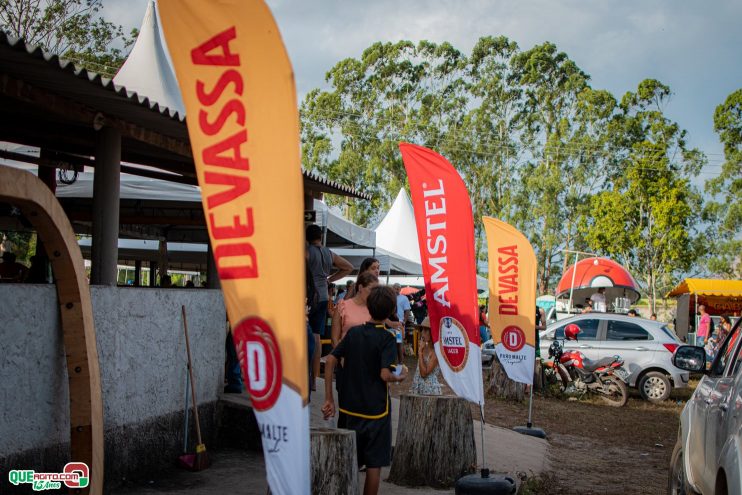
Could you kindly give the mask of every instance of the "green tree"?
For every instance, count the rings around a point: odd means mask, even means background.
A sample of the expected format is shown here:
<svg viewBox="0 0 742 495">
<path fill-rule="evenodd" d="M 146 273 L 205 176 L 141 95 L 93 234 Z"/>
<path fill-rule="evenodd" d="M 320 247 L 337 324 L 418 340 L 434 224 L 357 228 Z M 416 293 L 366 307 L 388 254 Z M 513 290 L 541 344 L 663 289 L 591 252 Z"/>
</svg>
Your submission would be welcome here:
<svg viewBox="0 0 742 495">
<path fill-rule="evenodd" d="M 502 37 L 482 37 L 472 50 L 466 73 L 470 101 L 477 101 L 476 105 L 470 106 L 459 127 L 447 135 L 441 146 L 442 153 L 454 164 L 466 181 L 470 196 L 475 222 L 476 258 L 483 262 L 486 258 L 485 239 L 481 219 L 485 214 L 510 222 L 514 216 L 513 199 L 519 186 L 517 171 L 522 157 L 519 149 L 513 139 L 517 132 L 519 115 L 523 110 L 520 89 L 510 83 L 510 60 L 518 49 L 517 44 Z"/>
<path fill-rule="evenodd" d="M 663 107 L 671 95 L 670 88 L 655 80 L 646 80 L 639 84 L 637 92 L 628 92 L 621 101 L 621 112 L 610 127 L 618 133 L 615 138 L 625 153 L 620 153 L 611 161 L 610 182 L 605 189 L 590 199 L 590 215 L 583 217 L 581 228 L 590 248 L 614 257 L 634 274 L 650 299 L 650 305 L 654 312 L 660 280 L 689 271 L 697 258 L 700 239 L 698 232 L 700 221 L 701 198 L 689 179 L 700 171 L 704 161 L 703 155 L 695 149 L 688 149 L 685 142 L 686 133 L 664 116 Z"/>
<path fill-rule="evenodd" d="M 448 132 L 456 128 L 463 118 L 467 96 L 463 79 L 466 58 L 449 43 L 437 44 L 424 41 L 416 45 L 407 40 L 396 43 L 376 43 L 364 51 L 360 59 L 345 59 L 334 66 L 325 77 L 332 87 L 329 91 L 314 90 L 308 93 L 301 107 L 302 123 L 303 165 L 372 195 L 374 199 L 364 204 L 352 204 L 349 210 L 353 220 L 363 225 L 372 221 L 377 213 L 388 208 L 400 188 L 406 186 L 406 177 L 398 147 L 399 141 L 408 141 L 440 150 Z"/>
<path fill-rule="evenodd" d="M 724 148 L 725 161 L 720 175 L 706 182 L 706 192 L 716 198 L 707 204 L 707 213 L 713 227 L 707 233 L 713 247 L 711 257 L 708 264 L 710 271 L 731 277 L 742 278 L 742 185 L 742 89 L 738 89 L 730 94 L 723 103 L 716 108 L 714 116 L 714 129 L 719 135 Z"/>
<path fill-rule="evenodd" d="M 519 115 L 517 139 L 530 158 L 520 169 L 519 176 L 522 186 L 517 192 L 515 223 L 529 238 L 535 247 L 539 264 L 539 291 L 546 293 L 559 268 L 559 261 L 564 266 L 567 261 L 563 254 L 564 249 L 585 248 L 577 227 L 577 221 L 592 193 L 603 181 L 602 152 L 607 142 L 605 128 L 616 106 L 615 100 L 608 92 L 592 89 L 589 85 L 589 76 L 553 44 L 548 42 L 516 55 L 511 60 L 512 75 L 510 83 L 522 89 L 523 109 Z"/>
<path fill-rule="evenodd" d="M 78 65 L 99 73 L 112 77 L 125 60 L 124 50 L 136 40 L 137 31 L 133 29 L 128 37 L 124 35 L 122 26 L 105 20 L 100 14 L 103 7 L 103 0 L 0 0 L 0 29 L 13 36 L 23 38 L 27 43 L 40 46 L 46 50 L 73 61 Z"/>
</svg>

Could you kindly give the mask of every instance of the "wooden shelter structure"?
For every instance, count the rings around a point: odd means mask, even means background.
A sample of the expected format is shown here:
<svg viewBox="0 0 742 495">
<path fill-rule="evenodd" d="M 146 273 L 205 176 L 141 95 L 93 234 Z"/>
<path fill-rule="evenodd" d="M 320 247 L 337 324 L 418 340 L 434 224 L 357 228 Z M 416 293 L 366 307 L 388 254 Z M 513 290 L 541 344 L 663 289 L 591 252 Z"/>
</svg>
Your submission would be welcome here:
<svg viewBox="0 0 742 495">
<path fill-rule="evenodd" d="M 191 202 L 186 206 L 171 203 L 166 207 L 157 202 L 120 201 L 120 175 L 124 173 L 193 186 L 197 183 L 185 117 L 101 76 L 0 32 L 0 141 L 38 150 L 30 153 L 0 147 L 0 159 L 38 165 L 38 177 L 51 192 L 39 188 L 41 183 L 29 174 L 0 167 L 0 226 L 13 222 L 23 228 L 39 232 L 38 256 L 47 253 L 55 278 L 69 379 L 71 450 L 78 460 L 87 460 L 92 467 L 91 492 L 100 493 L 103 461 L 104 425 L 95 331 L 92 326 L 91 299 L 74 233 L 92 234 L 90 283 L 116 296 L 119 237 L 205 242 L 208 238 L 203 211 Z M 82 202 L 64 202 L 64 211 L 53 197 L 57 187 L 57 170 L 81 172 L 86 166 L 94 170 L 93 196 Z M 304 204 L 311 209 L 314 199 L 329 193 L 367 199 L 363 194 L 304 170 Z M 210 291 L 203 291 L 204 300 L 208 300 Z M 13 300 L 5 300 L 8 306 L 13 307 Z"/>
<path fill-rule="evenodd" d="M 167 240 L 185 242 L 205 242 L 208 238 L 202 209 L 150 203 L 120 201 L 120 173 L 124 173 L 196 186 L 197 180 L 184 116 L 94 73 L 78 68 L 74 64 L 0 32 L 0 141 L 15 143 L 40 149 L 37 155 L 0 150 L 0 158 L 39 165 L 39 176 L 54 192 L 57 169 L 81 170 L 91 166 L 95 171 L 94 192 L 91 202 L 65 202 L 65 209 L 76 232 L 93 234 L 91 284 L 116 285 L 117 247 L 119 237 Z M 321 198 L 326 193 L 369 199 L 361 193 L 307 171 L 303 171 L 305 209 L 311 210 L 314 198 Z"/>
</svg>

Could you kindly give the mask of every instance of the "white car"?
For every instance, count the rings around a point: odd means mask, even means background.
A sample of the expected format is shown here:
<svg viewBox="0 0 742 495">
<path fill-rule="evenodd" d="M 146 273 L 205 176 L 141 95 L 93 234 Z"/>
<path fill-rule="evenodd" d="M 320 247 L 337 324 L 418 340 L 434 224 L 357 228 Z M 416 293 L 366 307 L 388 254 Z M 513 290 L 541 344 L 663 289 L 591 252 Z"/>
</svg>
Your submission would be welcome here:
<svg viewBox="0 0 742 495">
<path fill-rule="evenodd" d="M 681 344 L 676 335 L 664 323 L 620 314 L 595 312 L 575 316 L 553 324 L 540 334 L 541 356 L 548 357 L 548 349 L 555 338 L 560 340 L 564 339 L 564 327 L 573 323 L 578 325 L 581 331 L 577 341 L 564 341 L 564 350 L 578 350 L 591 360 L 596 360 L 617 355 L 624 359 L 624 368 L 630 373 L 628 386 L 638 388 L 643 398 L 653 402 L 665 401 L 669 396 L 672 388 L 684 388 L 688 386 L 689 373 L 676 367 L 672 362 L 673 353 Z"/>
<path fill-rule="evenodd" d="M 683 346 L 678 349 L 674 358 L 675 365 L 690 371 L 705 373 L 691 398 L 686 404 L 681 414 L 678 438 L 671 460 L 668 492 L 673 495 L 686 494 L 721 495 L 742 494 L 742 330 L 738 321 L 718 352 L 708 371 L 706 371 L 705 352 L 701 347 Z"/>
</svg>

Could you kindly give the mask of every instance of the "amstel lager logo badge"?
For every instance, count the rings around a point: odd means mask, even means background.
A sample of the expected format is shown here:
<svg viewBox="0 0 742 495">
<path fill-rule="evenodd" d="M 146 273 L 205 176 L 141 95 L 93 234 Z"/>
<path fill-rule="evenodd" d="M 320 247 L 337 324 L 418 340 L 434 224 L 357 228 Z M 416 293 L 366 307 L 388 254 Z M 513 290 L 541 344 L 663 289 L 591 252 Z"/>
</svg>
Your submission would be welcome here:
<svg viewBox="0 0 742 495">
<path fill-rule="evenodd" d="M 463 326 L 459 321 L 452 317 L 443 317 L 440 321 L 440 336 L 439 341 L 441 345 L 443 357 L 450 368 L 455 372 L 461 371 L 466 366 L 469 350 L 469 343 L 468 336 Z"/>
<path fill-rule="evenodd" d="M 268 323 L 257 317 L 250 317 L 241 321 L 233 330 L 233 334 L 239 358 L 242 375 L 246 382 L 253 407 L 258 411 L 262 411 L 272 408 L 281 393 L 282 375 L 281 357 L 276 338 Z"/>
</svg>

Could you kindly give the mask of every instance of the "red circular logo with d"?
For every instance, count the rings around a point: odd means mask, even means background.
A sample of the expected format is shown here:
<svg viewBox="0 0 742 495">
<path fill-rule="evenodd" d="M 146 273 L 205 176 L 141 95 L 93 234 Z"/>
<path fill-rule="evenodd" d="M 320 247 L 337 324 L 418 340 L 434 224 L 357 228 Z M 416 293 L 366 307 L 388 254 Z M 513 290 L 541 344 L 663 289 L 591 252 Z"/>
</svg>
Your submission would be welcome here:
<svg viewBox="0 0 742 495">
<path fill-rule="evenodd" d="M 239 322 L 232 331 L 243 377 L 246 382 L 253 406 L 258 411 L 268 410 L 275 404 L 281 392 L 282 376 L 282 369 L 280 353 L 275 335 L 267 322 L 257 317 L 249 317 Z"/>
<path fill-rule="evenodd" d="M 511 352 L 516 352 L 521 350 L 525 344 L 525 333 L 517 326 L 512 325 L 506 327 L 503 331 L 501 341 L 504 347 Z"/>
</svg>

